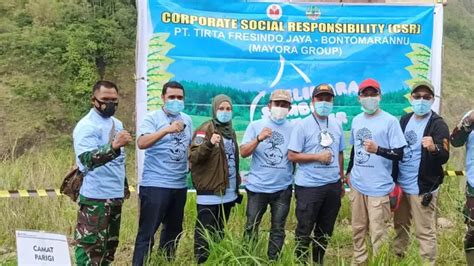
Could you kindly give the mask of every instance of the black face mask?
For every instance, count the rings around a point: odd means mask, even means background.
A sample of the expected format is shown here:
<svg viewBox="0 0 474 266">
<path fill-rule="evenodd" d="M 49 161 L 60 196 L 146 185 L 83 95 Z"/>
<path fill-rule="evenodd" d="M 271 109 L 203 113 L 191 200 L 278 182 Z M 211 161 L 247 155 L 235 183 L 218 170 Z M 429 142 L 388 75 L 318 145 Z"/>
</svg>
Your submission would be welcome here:
<svg viewBox="0 0 474 266">
<path fill-rule="evenodd" d="M 114 102 L 108 101 L 106 102 L 95 99 L 99 104 L 99 109 L 95 104 L 94 106 L 101 116 L 105 118 L 108 118 L 114 115 L 115 112 L 118 105 L 118 102 Z"/>
</svg>

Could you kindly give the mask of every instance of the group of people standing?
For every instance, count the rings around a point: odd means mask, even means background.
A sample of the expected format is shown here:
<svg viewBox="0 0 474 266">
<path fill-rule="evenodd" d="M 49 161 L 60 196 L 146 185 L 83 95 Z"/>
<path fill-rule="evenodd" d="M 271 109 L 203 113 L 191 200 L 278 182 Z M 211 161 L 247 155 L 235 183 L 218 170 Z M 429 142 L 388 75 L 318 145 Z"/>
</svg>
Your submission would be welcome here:
<svg viewBox="0 0 474 266">
<path fill-rule="evenodd" d="M 312 104 L 314 111 L 307 117 L 298 121 L 286 119 L 293 103 L 290 93 L 284 90 L 273 90 L 268 104 L 269 116 L 250 123 L 239 146 L 232 124 L 233 110 L 232 99 L 225 95 L 217 95 L 212 100 L 212 118 L 193 130 L 191 117 L 184 113 L 185 90 L 179 82 L 171 81 L 164 84 L 162 92 L 163 108 L 148 113 L 138 127 L 137 147 L 145 150 L 144 166 L 139 188 L 140 207 L 139 224 L 133 256 L 133 265 L 144 265 L 154 246 L 154 235 L 161 225 L 159 249 L 170 260 L 174 259 L 181 233 L 188 186 L 186 180 L 187 172 L 191 172 L 192 182 L 197 194 L 197 216 L 194 233 L 194 253 L 197 263 L 204 263 L 209 257 L 209 240 L 218 241 L 223 238 L 224 229 L 234 205 L 242 203 L 239 157 L 252 157 L 245 188 L 247 196 L 246 222 L 243 234 L 245 243 L 258 240 L 258 230 L 264 214 L 269 207 L 271 224 L 267 255 L 270 260 L 278 260 L 285 238 L 285 226 L 294 190 L 297 224 L 295 232 L 296 256 L 302 262 L 311 259 L 316 263 L 323 264 L 324 256 L 345 192 L 344 183 L 350 186 L 348 194 L 352 211 L 353 264 L 364 265 L 368 260 L 366 238 L 369 234 L 374 256 L 387 241 L 392 206 L 396 236 L 394 242 L 394 252 L 403 258 L 409 240 L 410 224 L 414 224 L 422 260 L 433 265 L 436 260 L 436 207 L 439 189 L 444 177 L 443 165 L 449 160 L 449 140 L 457 147 L 467 143 L 467 163 L 468 175 L 467 204 L 468 218 L 474 218 L 474 137 L 473 133 L 474 111 L 466 115 L 450 137 L 445 121 L 431 109 L 435 96 L 433 87 L 428 81 L 413 85 L 410 97 L 413 111 L 399 120 L 380 108 L 382 93 L 381 85 L 372 78 L 359 83 L 358 98 L 363 112 L 353 118 L 350 134 L 351 153 L 348 168 L 344 171 L 345 136 L 341 125 L 332 114 L 335 92 L 329 84 L 320 84 L 312 92 Z M 125 156 L 123 147 L 132 141 L 130 134 L 123 130 L 123 124 L 113 116 L 118 104 L 118 87 L 109 81 L 100 81 L 93 88 L 92 109 L 78 124 L 74 131 L 74 144 L 78 167 L 86 175 L 80 193 L 78 218 L 75 236 L 76 263 L 95 265 L 112 262 L 118 241 L 125 180 Z M 469 230 L 466 236 L 466 253 L 474 264 L 474 222 L 469 222 Z M 389 197 L 401 188 L 402 192 L 396 197 Z"/>
</svg>

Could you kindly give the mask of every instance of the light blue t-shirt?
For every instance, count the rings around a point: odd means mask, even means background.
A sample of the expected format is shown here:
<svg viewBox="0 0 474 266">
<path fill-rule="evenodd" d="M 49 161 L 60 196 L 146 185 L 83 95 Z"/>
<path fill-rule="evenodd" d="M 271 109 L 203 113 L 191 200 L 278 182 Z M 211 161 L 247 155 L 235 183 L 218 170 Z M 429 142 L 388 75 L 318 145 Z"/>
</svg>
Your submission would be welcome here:
<svg viewBox="0 0 474 266">
<path fill-rule="evenodd" d="M 221 196 L 213 195 L 197 195 L 197 204 L 204 205 L 213 205 L 222 204 L 234 201 L 237 199 L 236 189 L 237 181 L 236 177 L 237 173 L 236 164 L 236 156 L 237 156 L 234 144 L 232 139 L 224 138 L 225 151 L 228 165 L 229 173 L 229 185 L 225 191 L 225 195 Z"/>
<path fill-rule="evenodd" d="M 150 112 L 145 117 L 139 128 L 139 135 L 151 134 L 169 126 L 176 120 L 182 120 L 186 126 L 182 132 L 168 134 L 154 144 L 145 151 L 144 165 L 142 177 L 140 184 L 141 186 L 152 187 L 171 188 L 178 189 L 187 187 L 186 179 L 186 175 L 188 171 L 188 148 L 191 142 L 192 132 L 192 123 L 191 119 L 188 115 L 181 113 L 175 116 L 167 115 L 162 109 Z"/>
<path fill-rule="evenodd" d="M 422 146 L 421 141 L 427 124 L 431 116 L 431 114 L 421 119 L 417 119 L 415 115 L 412 115 L 405 129 L 405 137 L 407 144 L 404 149 L 404 155 L 403 159 L 399 164 L 399 173 L 398 182 L 404 192 L 411 195 L 419 195 L 418 176 L 420 166 L 422 151 Z"/>
<path fill-rule="evenodd" d="M 473 186 L 474 188 L 474 131 L 472 131 L 469 135 L 466 144 L 466 169 L 468 181 L 472 188 Z"/>
<path fill-rule="evenodd" d="M 329 150 L 332 155 L 332 159 L 330 163 L 326 164 L 319 162 L 298 163 L 299 166 L 295 175 L 295 184 L 299 186 L 310 187 L 317 187 L 337 182 L 341 178 L 339 164 L 339 153 L 345 149 L 345 144 L 343 131 L 341 126 L 334 117 L 328 117 L 328 119 L 322 120 L 318 119 L 314 116 L 310 115 L 299 122 L 293 131 L 288 149 L 300 153 L 318 153 L 324 150 Z"/>
<path fill-rule="evenodd" d="M 406 142 L 398 120 L 393 116 L 384 111 L 380 110 L 375 116 L 369 116 L 364 113 L 360 114 L 353 118 L 350 138 L 350 142 L 354 147 L 354 156 L 353 167 L 350 174 L 350 182 L 352 187 L 364 195 L 376 197 L 388 195 L 393 189 L 394 183 L 391 175 L 392 169 L 392 161 L 381 156 L 366 152 L 363 144 L 365 140 L 370 139 L 377 143 L 378 146 L 390 149 L 406 147 Z"/>
<path fill-rule="evenodd" d="M 110 135 L 113 125 L 115 129 L 114 135 L 123 130 L 123 125 L 117 118 L 104 118 L 98 114 L 95 109 L 91 109 L 89 113 L 80 120 L 73 131 L 73 135 L 74 149 L 76 157 L 76 163 L 81 171 L 84 175 L 83 183 L 80 190 L 80 194 L 88 198 L 99 199 L 107 199 L 120 198 L 124 197 L 125 161 L 125 151 L 123 147 L 119 156 L 113 160 L 103 165 L 92 170 L 84 168 L 79 159 L 79 155 L 97 149 L 101 146 L 111 143 Z"/>
<path fill-rule="evenodd" d="M 272 137 L 260 142 L 252 155 L 252 157 L 249 174 L 246 183 L 246 188 L 252 192 L 263 193 L 272 193 L 286 189 L 292 184 L 292 163 L 288 159 L 288 145 L 293 127 L 293 121 L 286 120 L 283 124 L 279 125 L 268 118 L 264 118 L 250 123 L 245 132 L 241 145 L 247 144 L 255 139 L 265 127 L 272 129 Z"/>
</svg>

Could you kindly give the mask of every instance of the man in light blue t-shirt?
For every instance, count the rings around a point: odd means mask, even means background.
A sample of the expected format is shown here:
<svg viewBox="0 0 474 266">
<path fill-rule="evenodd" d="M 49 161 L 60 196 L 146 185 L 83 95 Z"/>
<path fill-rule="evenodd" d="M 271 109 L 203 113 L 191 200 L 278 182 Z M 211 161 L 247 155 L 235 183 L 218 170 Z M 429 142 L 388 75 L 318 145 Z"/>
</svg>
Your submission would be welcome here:
<svg viewBox="0 0 474 266">
<path fill-rule="evenodd" d="M 438 191 L 444 177 L 443 165 L 449 160 L 449 128 L 442 118 L 431 109 L 435 95 L 433 85 L 427 82 L 414 83 L 410 97 L 413 111 L 401 117 L 400 124 L 405 136 L 408 145 L 405 147 L 403 160 L 394 164 L 393 174 L 403 191 L 398 208 L 394 213 L 394 227 L 396 234 L 394 241 L 394 252 L 402 258 L 410 242 L 410 225 L 413 221 L 415 227 L 415 236 L 419 243 L 420 255 L 424 263 L 435 265 L 437 254 L 436 227 L 436 216 Z"/>
<path fill-rule="evenodd" d="M 454 129 L 450 137 L 451 139 L 451 144 L 455 147 L 460 147 L 464 145 L 466 146 L 466 173 L 467 177 L 466 194 L 465 215 L 467 215 L 466 220 L 468 227 L 465 237 L 464 244 L 465 253 L 466 255 L 467 265 L 474 265 L 474 110 L 471 110 L 466 113 L 458 124 Z"/>
<path fill-rule="evenodd" d="M 366 236 L 370 232 L 374 256 L 379 252 L 380 248 L 387 239 L 388 223 L 391 216 L 390 211 L 389 193 L 393 190 L 394 186 L 392 175 L 392 162 L 403 159 L 403 150 L 406 142 L 398 120 L 393 116 L 379 108 L 379 103 L 381 99 L 381 87 L 375 79 L 368 79 L 359 84 L 359 100 L 363 112 L 352 119 L 350 142 L 353 146 L 347 173 L 351 191 L 349 195 L 352 211 L 352 223 L 354 254 L 353 263 L 358 264 L 363 264 L 367 262 L 368 254 L 365 242 Z"/>
<path fill-rule="evenodd" d="M 182 225 L 187 192 L 186 176 L 188 172 L 188 148 L 191 142 L 192 130 L 192 122 L 190 117 L 182 112 L 184 108 L 184 88 L 179 82 L 171 81 L 163 85 L 162 96 L 164 104 L 163 108 L 149 113 L 145 117 L 138 130 L 140 136 L 137 141 L 137 146 L 141 149 L 145 149 L 144 167 L 139 189 L 140 205 L 140 218 L 133 259 L 133 265 L 143 265 L 154 245 L 154 236 L 158 227 L 162 224 L 159 249 L 163 250 L 168 259 L 173 259 L 182 230 Z"/>
<path fill-rule="evenodd" d="M 248 199 L 246 212 L 247 218 L 245 236 L 256 241 L 259 224 L 269 204 L 271 209 L 271 227 L 268 248 L 268 256 L 270 260 L 276 260 L 282 248 L 285 237 L 285 225 L 289 210 L 292 192 L 292 173 L 293 167 L 287 156 L 289 140 L 293 126 L 292 122 L 286 119 L 291 106 L 291 96 L 289 92 L 284 90 L 276 90 L 271 95 L 268 106 L 270 110 L 270 117 L 265 117 L 249 124 L 245 132 L 240 149 L 242 157 L 252 156 L 249 175 L 246 183 L 246 187 Z"/>
<path fill-rule="evenodd" d="M 113 116 L 117 108 L 119 100 L 118 89 L 116 85 L 109 81 L 98 81 L 93 87 L 93 95 L 92 100 L 94 108 L 78 122 L 73 132 L 74 148 L 78 168 L 85 175 L 80 189 L 79 208 L 74 236 L 76 265 L 107 265 L 112 264 L 119 241 L 119 235 L 123 199 L 127 197 L 124 192 L 129 190 L 126 186 L 125 165 L 125 152 L 124 148 L 132 139 L 129 133 L 123 129 L 122 122 Z"/>
<path fill-rule="evenodd" d="M 327 84 L 319 84 L 312 93 L 312 103 L 315 111 L 309 116 L 300 121 L 293 130 L 288 148 L 289 152 L 288 156 L 290 160 L 298 164 L 298 169 L 295 176 L 296 216 L 298 222 L 295 233 L 297 245 L 296 252 L 297 258 L 304 262 L 309 254 L 308 247 L 312 242 L 312 260 L 319 265 L 323 265 L 323 260 L 329 239 L 332 234 L 334 226 L 341 204 L 341 199 L 344 190 L 342 182 L 343 176 L 343 151 L 345 147 L 343 129 L 332 114 L 331 115 L 335 93 L 333 88 Z"/>
</svg>

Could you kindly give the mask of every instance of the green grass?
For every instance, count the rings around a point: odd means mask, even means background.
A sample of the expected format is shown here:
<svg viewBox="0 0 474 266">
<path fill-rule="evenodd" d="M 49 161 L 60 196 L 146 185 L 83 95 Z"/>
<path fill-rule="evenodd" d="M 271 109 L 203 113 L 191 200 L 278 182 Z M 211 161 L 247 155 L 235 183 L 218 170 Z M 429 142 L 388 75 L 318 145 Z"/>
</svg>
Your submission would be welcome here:
<svg viewBox="0 0 474 266">
<path fill-rule="evenodd" d="M 77 205 L 64 196 L 54 198 L 20 198 L 0 199 L 0 209 L 3 213 L 0 217 L 0 264 L 16 265 L 15 244 L 15 229 L 40 230 L 65 234 L 71 239 L 76 220 Z M 57 188 L 60 184 L 62 176 L 72 163 L 72 151 L 67 149 L 63 150 L 57 148 L 27 153 L 15 160 L 5 160 L 0 162 L 0 188 L 9 189 Z M 233 209 L 226 230 L 226 235 L 222 243 L 211 243 L 211 254 L 207 265 L 263 265 L 270 264 L 266 257 L 269 223 L 268 212 L 264 217 L 261 228 L 261 239 L 254 245 L 248 245 L 241 240 L 245 221 L 245 201 Z M 464 263 L 462 243 L 465 230 L 462 215 L 459 211 L 463 203 L 463 185 L 465 181 L 460 178 L 447 178 L 440 192 L 438 216 L 449 219 L 455 225 L 451 228 L 438 230 L 438 265 L 460 265 Z M 350 206 L 345 196 L 337 221 L 336 227 L 327 252 L 326 265 L 350 265 L 352 253 L 352 240 L 350 222 Z M 131 199 L 124 204 L 119 248 L 116 255 L 117 265 L 130 264 L 138 224 L 137 195 L 133 193 Z M 193 255 L 193 235 L 196 216 L 195 194 L 189 192 L 187 200 L 183 235 L 179 246 L 176 260 L 172 265 L 194 264 Z M 389 245 L 378 257 L 371 259 L 371 265 L 420 265 L 416 241 L 413 241 L 408 248 L 408 255 L 402 260 L 398 260 L 392 253 Z M 294 198 L 286 227 L 286 239 L 281 261 L 273 265 L 293 265 L 297 263 L 294 254 L 295 245 L 294 232 L 297 221 L 294 215 Z M 128 149 L 128 174 L 131 184 L 135 184 L 133 148 Z M 150 265 L 165 264 L 164 258 L 157 254 L 153 254 Z M 393 237 L 393 229 L 389 232 Z"/>
</svg>

